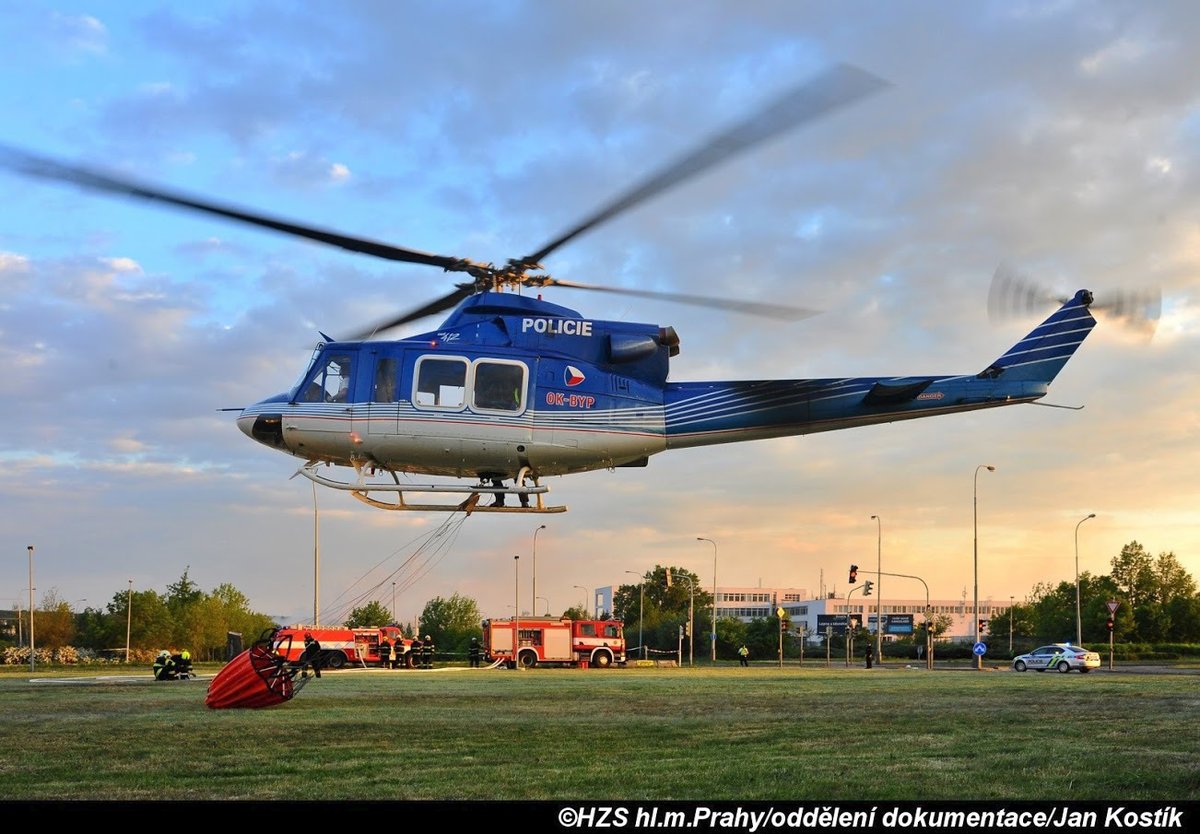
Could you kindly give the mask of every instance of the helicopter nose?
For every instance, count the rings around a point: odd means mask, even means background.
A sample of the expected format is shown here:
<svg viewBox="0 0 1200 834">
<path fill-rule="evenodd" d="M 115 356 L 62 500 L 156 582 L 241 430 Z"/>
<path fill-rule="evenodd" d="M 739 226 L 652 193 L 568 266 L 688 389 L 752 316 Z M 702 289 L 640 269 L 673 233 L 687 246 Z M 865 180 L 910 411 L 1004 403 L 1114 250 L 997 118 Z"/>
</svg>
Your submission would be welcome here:
<svg viewBox="0 0 1200 834">
<path fill-rule="evenodd" d="M 238 419 L 238 427 L 250 438 L 273 448 L 279 448 L 283 447 L 282 414 L 274 413 L 264 413 Z"/>
</svg>

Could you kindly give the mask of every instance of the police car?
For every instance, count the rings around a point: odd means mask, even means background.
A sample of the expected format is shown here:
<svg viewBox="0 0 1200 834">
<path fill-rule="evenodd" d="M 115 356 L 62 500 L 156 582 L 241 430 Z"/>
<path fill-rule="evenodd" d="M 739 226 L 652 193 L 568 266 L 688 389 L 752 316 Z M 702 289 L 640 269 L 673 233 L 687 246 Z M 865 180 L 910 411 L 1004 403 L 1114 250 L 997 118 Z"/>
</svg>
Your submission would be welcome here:
<svg viewBox="0 0 1200 834">
<path fill-rule="evenodd" d="M 1076 668 L 1083 674 L 1101 665 L 1100 655 L 1081 646 L 1064 643 L 1059 643 L 1040 647 L 1029 653 L 1015 657 L 1012 666 L 1015 671 L 1022 672 L 1030 669 L 1041 672 L 1051 668 L 1063 673 L 1067 673 Z"/>
</svg>

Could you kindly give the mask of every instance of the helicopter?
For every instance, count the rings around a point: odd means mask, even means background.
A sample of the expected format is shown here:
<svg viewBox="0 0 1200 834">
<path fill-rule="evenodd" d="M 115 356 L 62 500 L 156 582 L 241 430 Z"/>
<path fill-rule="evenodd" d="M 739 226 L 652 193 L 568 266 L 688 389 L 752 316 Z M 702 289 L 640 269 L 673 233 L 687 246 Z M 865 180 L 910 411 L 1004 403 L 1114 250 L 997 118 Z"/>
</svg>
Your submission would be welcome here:
<svg viewBox="0 0 1200 834">
<path fill-rule="evenodd" d="M 497 265 L 414 250 L 307 226 L 1 146 L 0 164 L 24 174 L 219 217 L 393 261 L 431 266 L 468 278 L 434 301 L 340 339 L 322 336 L 298 382 L 287 390 L 235 410 L 238 429 L 261 445 L 305 461 L 296 472 L 321 486 L 346 492 L 368 505 L 387 510 L 558 514 L 568 507 L 546 503 L 548 477 L 623 467 L 642 467 L 663 451 L 806 434 L 1039 401 L 1095 325 L 1092 292 L 1081 288 L 1015 345 L 978 372 L 952 375 L 684 382 L 669 380 L 670 360 L 679 354 L 681 341 L 673 326 L 596 319 L 542 298 L 542 289 L 560 287 L 624 294 L 799 321 L 817 312 L 782 305 L 579 283 L 553 278 L 541 264 L 550 254 L 585 232 L 760 143 L 882 91 L 888 83 L 859 67 L 833 65 L 665 166 L 531 254 Z M 378 338 L 382 333 L 448 311 L 450 315 L 434 329 L 398 339 Z M 354 470 L 344 478 L 328 471 L 335 466 Z"/>
</svg>

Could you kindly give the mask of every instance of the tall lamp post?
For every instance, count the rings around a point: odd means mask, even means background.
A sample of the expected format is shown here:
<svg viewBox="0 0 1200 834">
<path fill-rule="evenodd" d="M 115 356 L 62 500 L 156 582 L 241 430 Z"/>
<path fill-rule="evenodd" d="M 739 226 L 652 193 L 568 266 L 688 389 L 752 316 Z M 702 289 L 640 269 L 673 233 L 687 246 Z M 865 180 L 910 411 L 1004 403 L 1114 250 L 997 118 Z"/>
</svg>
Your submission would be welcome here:
<svg viewBox="0 0 1200 834">
<path fill-rule="evenodd" d="M 396 583 L 393 581 L 391 584 L 392 591 L 391 602 L 391 608 L 392 620 L 394 624 L 396 621 L 396 616 L 395 593 Z"/>
<path fill-rule="evenodd" d="M 536 555 L 537 537 L 541 530 L 546 529 L 546 525 L 542 523 L 535 531 L 533 535 L 532 554 L 532 564 L 531 568 L 532 578 L 532 600 L 531 613 L 536 616 L 536 602 L 538 598 L 536 594 Z"/>
<path fill-rule="evenodd" d="M 319 521 L 316 486 L 315 480 L 312 485 L 313 491 L 314 521 L 314 578 L 313 625 L 319 627 L 320 624 L 319 603 Z"/>
<path fill-rule="evenodd" d="M 535 597 L 535 603 L 537 599 L 538 600 L 543 600 L 546 604 L 545 609 L 545 616 L 549 617 L 549 602 L 547 598 L 543 597 Z M 536 616 L 536 608 L 534 613 Z"/>
<path fill-rule="evenodd" d="M 1009 610 L 1010 628 L 1009 651 L 1010 656 L 1012 655 L 1013 645 L 1013 609 L 1015 597 L 1010 595 L 1010 606 Z"/>
<path fill-rule="evenodd" d="M 717 624 L 717 545 L 712 539 L 701 537 L 696 538 L 700 541 L 706 541 L 712 544 L 714 552 L 713 583 L 712 620 L 712 630 L 710 639 L 711 645 L 711 659 L 715 664 L 716 658 Z"/>
<path fill-rule="evenodd" d="M 511 656 L 514 670 L 521 668 L 518 662 L 519 626 L 519 555 L 514 555 L 514 613 L 512 633 L 512 654 Z"/>
<path fill-rule="evenodd" d="M 634 571 L 626 570 L 625 573 L 636 575 L 641 577 L 640 588 L 639 615 L 639 644 L 641 647 L 642 659 L 646 660 L 646 649 L 643 638 L 644 604 L 645 575 Z"/>
<path fill-rule="evenodd" d="M 131 619 L 132 578 L 128 580 L 127 603 L 127 628 L 125 654 L 125 661 L 127 665 L 130 660 Z"/>
<path fill-rule="evenodd" d="M 974 518 L 974 543 L 973 547 L 974 555 L 974 612 L 975 641 L 977 645 L 980 641 L 979 613 L 978 598 L 978 546 L 977 495 L 978 475 L 981 468 L 991 472 L 996 470 L 994 465 L 980 464 L 975 468 L 974 479 L 973 508 Z M 975 666 L 976 670 L 982 670 L 982 655 L 975 654 Z"/>
<path fill-rule="evenodd" d="M 876 662 L 882 662 L 882 637 L 883 627 L 880 582 L 881 574 L 881 520 L 879 516 L 873 514 L 871 518 L 877 521 L 877 577 L 875 585 L 876 603 L 876 645 L 875 654 Z"/>
<path fill-rule="evenodd" d="M 29 636 L 30 658 L 30 672 L 35 671 L 35 650 L 34 627 L 34 610 L 33 593 L 34 589 L 33 578 L 33 565 L 34 545 L 27 546 L 28 558 L 29 588 Z"/>
<path fill-rule="evenodd" d="M 689 586 L 689 601 L 688 624 L 689 650 L 689 665 L 694 667 L 694 584 L 691 578 L 687 575 L 678 577 L 687 581 Z M 669 567 L 666 572 L 667 587 L 671 587 L 672 575 Z"/>
<path fill-rule="evenodd" d="M 573 585 L 573 588 L 579 589 L 585 591 L 584 601 L 585 599 L 585 604 L 582 609 L 582 610 L 589 613 L 589 608 L 587 602 L 588 597 L 590 593 L 588 589 L 585 586 Z"/>
<path fill-rule="evenodd" d="M 1082 645 L 1081 630 L 1081 603 L 1079 577 L 1078 532 L 1080 525 L 1087 520 L 1095 517 L 1095 513 L 1091 513 L 1082 519 L 1076 524 L 1075 531 L 1075 574 L 1076 608 L 1076 645 Z"/>
</svg>

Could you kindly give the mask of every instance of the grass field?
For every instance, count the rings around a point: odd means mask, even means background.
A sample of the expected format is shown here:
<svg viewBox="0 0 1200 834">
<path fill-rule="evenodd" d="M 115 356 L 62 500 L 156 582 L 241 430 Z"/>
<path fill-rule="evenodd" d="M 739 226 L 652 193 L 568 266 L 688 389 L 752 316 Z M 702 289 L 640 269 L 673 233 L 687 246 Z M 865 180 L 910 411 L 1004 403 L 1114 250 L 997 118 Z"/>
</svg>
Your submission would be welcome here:
<svg viewBox="0 0 1200 834">
<path fill-rule="evenodd" d="M 145 680 L 102 682 L 99 671 L 4 669 L 0 674 L 0 795 L 9 800 L 295 799 L 302 783 L 313 796 L 363 800 L 498 799 L 719 800 L 1193 800 L 1200 799 L 1200 674 L 1132 674 L 1099 670 L 1089 675 L 844 667 L 808 664 L 802 667 L 636 668 L 603 670 L 362 670 L 327 673 L 285 703 L 266 709 L 211 710 L 204 705 L 208 680 L 161 683 Z M 70 677 L 78 683 L 41 682 Z"/>
</svg>

